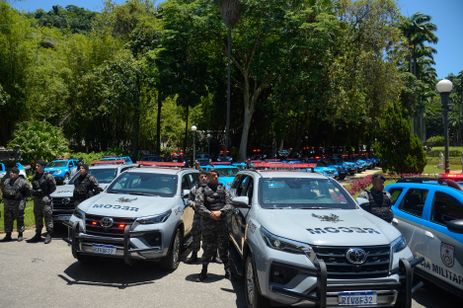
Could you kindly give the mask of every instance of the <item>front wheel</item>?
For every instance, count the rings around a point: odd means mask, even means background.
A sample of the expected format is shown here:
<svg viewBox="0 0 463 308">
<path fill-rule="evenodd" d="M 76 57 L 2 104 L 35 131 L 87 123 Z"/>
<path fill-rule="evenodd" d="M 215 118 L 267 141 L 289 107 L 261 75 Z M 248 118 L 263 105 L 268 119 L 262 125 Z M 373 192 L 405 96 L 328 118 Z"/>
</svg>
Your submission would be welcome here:
<svg viewBox="0 0 463 308">
<path fill-rule="evenodd" d="M 264 297 L 260 294 L 259 287 L 257 281 L 257 274 L 254 269 L 251 255 L 248 255 L 245 262 L 245 294 L 247 306 L 249 308 L 263 308 L 269 306 L 269 300 Z"/>
<path fill-rule="evenodd" d="M 165 256 L 161 262 L 162 267 L 169 271 L 173 271 L 178 268 L 178 267 L 180 263 L 180 258 L 181 236 L 180 231 L 178 228 L 175 234 L 175 235 L 168 253 L 166 257 Z"/>
</svg>

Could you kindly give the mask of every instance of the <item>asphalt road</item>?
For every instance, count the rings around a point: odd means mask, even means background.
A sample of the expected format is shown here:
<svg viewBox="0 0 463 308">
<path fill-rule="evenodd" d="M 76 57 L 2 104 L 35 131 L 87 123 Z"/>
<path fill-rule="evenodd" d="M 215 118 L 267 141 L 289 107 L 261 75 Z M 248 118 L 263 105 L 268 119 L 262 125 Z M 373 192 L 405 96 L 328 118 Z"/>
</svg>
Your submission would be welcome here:
<svg viewBox="0 0 463 308">
<path fill-rule="evenodd" d="M 57 238 L 48 245 L 41 243 L 34 244 L 23 242 L 0 243 L 0 307 L 100 307 L 170 307 L 245 307 L 242 289 L 242 282 L 231 282 L 223 277 L 223 265 L 212 263 L 208 280 L 204 283 L 194 282 L 200 270 L 201 264 L 193 265 L 182 263 L 177 270 L 171 273 L 164 271 L 155 263 L 139 263 L 129 266 L 118 260 L 102 260 L 89 265 L 81 265 L 72 257 L 69 245 L 61 239 Z M 415 296 L 413 307 L 458 307 L 461 300 L 437 288 L 421 289 Z M 26 231 L 27 239 L 33 236 L 33 231 Z"/>
</svg>

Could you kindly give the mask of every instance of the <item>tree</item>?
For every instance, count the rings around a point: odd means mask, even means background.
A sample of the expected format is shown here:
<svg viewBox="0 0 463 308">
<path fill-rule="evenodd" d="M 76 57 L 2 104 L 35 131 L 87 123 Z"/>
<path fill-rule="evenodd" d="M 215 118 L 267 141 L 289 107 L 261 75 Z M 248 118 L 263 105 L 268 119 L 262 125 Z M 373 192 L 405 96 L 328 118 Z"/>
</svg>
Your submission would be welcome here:
<svg viewBox="0 0 463 308">
<path fill-rule="evenodd" d="M 21 150 L 23 159 L 27 162 L 31 162 L 40 159 L 48 161 L 69 152 L 68 142 L 60 128 L 56 127 L 45 121 L 40 121 L 32 120 L 23 122 L 17 125 L 16 129 L 13 134 L 13 139 L 8 143 L 8 147 L 14 148 L 18 145 Z"/>
<path fill-rule="evenodd" d="M 380 159 L 383 170 L 396 173 L 421 173 L 426 165 L 426 158 L 421 141 L 417 136 L 411 134 L 410 125 L 409 121 L 403 111 L 403 108 L 400 103 L 391 103 L 386 109 L 384 118 L 379 123 L 380 134 L 378 134 L 375 146 L 375 152 Z"/>
</svg>

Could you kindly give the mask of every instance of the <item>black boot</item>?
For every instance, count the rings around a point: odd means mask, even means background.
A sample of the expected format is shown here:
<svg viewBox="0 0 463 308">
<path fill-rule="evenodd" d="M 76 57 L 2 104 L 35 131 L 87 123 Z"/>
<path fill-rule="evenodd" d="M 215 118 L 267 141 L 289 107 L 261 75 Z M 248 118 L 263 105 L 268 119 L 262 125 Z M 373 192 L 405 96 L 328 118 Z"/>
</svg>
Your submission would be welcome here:
<svg viewBox="0 0 463 308">
<path fill-rule="evenodd" d="M 48 232 L 45 239 L 44 244 L 49 244 L 52 240 L 51 232 Z"/>
<path fill-rule="evenodd" d="M 206 278 L 207 280 L 207 274 L 208 266 L 207 264 L 203 264 L 203 266 L 200 274 L 197 280 L 199 282 L 201 282 L 205 280 Z"/>
<path fill-rule="evenodd" d="M 41 241 L 42 240 L 41 236 L 41 232 L 40 231 L 36 231 L 36 233 L 33 238 L 32 238 L 26 241 L 29 243 L 36 243 Z"/>
<path fill-rule="evenodd" d="M 18 232 L 18 236 L 17 241 L 19 242 L 23 241 L 23 232 Z"/>
<path fill-rule="evenodd" d="M 187 261 L 187 263 L 196 263 L 198 261 L 197 252 L 195 251 L 193 251 L 191 256 Z"/>
<path fill-rule="evenodd" d="M 5 236 L 1 241 L 2 242 L 8 242 L 12 241 L 11 232 L 7 232 Z"/>
</svg>

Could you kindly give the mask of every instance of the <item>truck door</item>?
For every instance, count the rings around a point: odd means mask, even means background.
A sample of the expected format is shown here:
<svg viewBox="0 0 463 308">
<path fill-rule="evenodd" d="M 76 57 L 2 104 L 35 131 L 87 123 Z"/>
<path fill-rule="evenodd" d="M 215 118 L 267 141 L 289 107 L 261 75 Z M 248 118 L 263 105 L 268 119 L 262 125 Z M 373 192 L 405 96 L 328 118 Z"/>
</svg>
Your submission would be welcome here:
<svg viewBox="0 0 463 308">
<path fill-rule="evenodd" d="M 427 239 L 425 256 L 427 260 L 421 268 L 430 274 L 463 291 L 463 284 L 461 280 L 455 278 L 463 273 L 463 234 L 455 233 L 447 229 L 447 223 L 452 220 L 463 220 L 463 205 L 461 201 L 447 193 L 436 191 L 430 208 L 429 221 L 424 222 L 423 227 L 428 234 Z"/>
<path fill-rule="evenodd" d="M 245 239 L 246 225 L 246 217 L 250 209 L 251 208 L 240 208 L 236 207 L 232 212 L 230 224 L 230 237 L 233 243 L 238 250 L 240 254 L 243 254 L 243 248 Z M 247 196 L 249 199 L 249 205 L 253 204 L 252 203 L 253 194 L 253 190 L 254 185 L 252 176 L 247 175 L 242 175 L 239 179 L 239 181 L 235 182 L 235 196 Z"/>
</svg>

